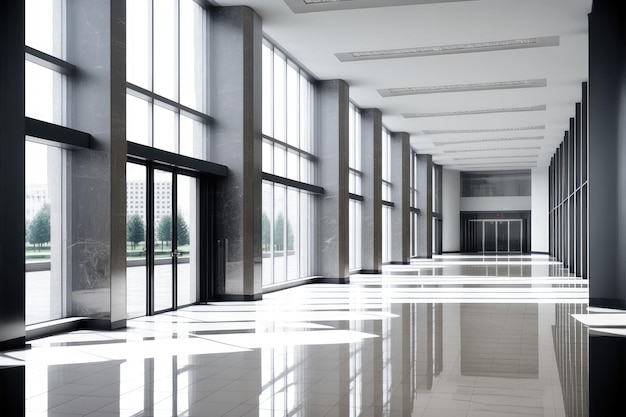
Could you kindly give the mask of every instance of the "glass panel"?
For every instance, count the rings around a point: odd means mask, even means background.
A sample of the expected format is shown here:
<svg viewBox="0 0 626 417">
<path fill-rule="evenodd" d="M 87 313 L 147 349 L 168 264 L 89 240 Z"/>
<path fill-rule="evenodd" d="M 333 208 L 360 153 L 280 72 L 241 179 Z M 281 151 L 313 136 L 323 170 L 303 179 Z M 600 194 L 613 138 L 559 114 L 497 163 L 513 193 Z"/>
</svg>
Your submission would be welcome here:
<svg viewBox="0 0 626 417">
<path fill-rule="evenodd" d="M 63 58 L 63 45 L 62 41 L 63 25 L 63 9 L 61 0 L 25 0 L 25 42 L 28 46 L 59 58 Z"/>
<path fill-rule="evenodd" d="M 461 172 L 461 185 L 462 197 L 506 196 L 531 196 L 531 174 L 529 169 L 522 171 L 496 172 Z"/>
<path fill-rule="evenodd" d="M 144 100 L 127 94 L 127 127 L 126 131 L 127 135 L 127 140 L 133 142 L 148 146 L 151 146 L 150 140 L 151 136 L 151 104 Z"/>
<path fill-rule="evenodd" d="M 274 251 L 274 283 L 279 283 L 285 281 L 285 271 L 286 231 L 285 225 L 286 221 L 285 216 L 285 186 L 274 185 L 274 237 L 273 241 Z"/>
<path fill-rule="evenodd" d="M 127 253 L 126 271 L 127 275 L 126 285 L 127 289 L 127 317 L 132 318 L 146 315 L 147 277 L 147 269 L 146 262 L 147 256 L 146 235 L 147 191 L 146 167 L 128 162 L 126 168 L 126 187 L 127 201 L 126 205 L 127 227 L 126 245 Z"/>
<path fill-rule="evenodd" d="M 180 117 L 180 147 L 179 154 L 199 159 L 206 160 L 206 158 L 204 143 L 204 131 L 205 125 L 181 114 Z"/>
<path fill-rule="evenodd" d="M 522 224 L 521 220 L 519 221 L 511 221 L 509 228 L 509 246 L 511 252 L 521 252 L 522 248 L 521 244 L 522 230 Z"/>
<path fill-rule="evenodd" d="M 263 196 L 262 201 L 262 243 L 263 265 L 263 285 L 269 285 L 273 283 L 273 236 L 272 232 L 273 228 L 273 185 L 267 182 L 263 182 L 262 189 Z"/>
<path fill-rule="evenodd" d="M 287 142 L 292 145 L 298 147 L 299 145 L 299 96 L 298 92 L 299 88 L 299 70 L 290 63 L 287 66 L 287 110 Z"/>
<path fill-rule="evenodd" d="M 262 112 L 263 122 L 262 132 L 266 135 L 272 137 L 273 135 L 273 73 L 272 69 L 273 53 L 271 47 L 264 43 L 262 50 L 262 84 L 263 106 Z"/>
<path fill-rule="evenodd" d="M 497 225 L 497 238 L 498 246 L 497 250 L 503 252 L 508 252 L 508 248 L 509 222 L 499 221 Z"/>
<path fill-rule="evenodd" d="M 154 6 L 153 10 L 154 16 L 154 45 L 153 49 L 154 53 L 153 71 L 154 73 L 154 87 L 153 91 L 158 94 L 173 100 L 178 100 L 178 72 L 177 74 L 178 60 L 177 48 L 178 40 L 178 13 L 177 6 L 178 2 L 169 0 L 154 0 Z"/>
<path fill-rule="evenodd" d="M 287 151 L 287 178 L 295 180 L 299 180 L 299 165 L 298 163 L 300 158 L 297 154 L 292 151 Z"/>
<path fill-rule="evenodd" d="M 274 144 L 274 174 L 280 176 L 285 177 L 285 167 L 286 162 L 285 159 L 285 150 L 282 146 Z"/>
<path fill-rule="evenodd" d="M 180 102 L 184 105 L 199 111 L 203 111 L 203 51 L 204 47 L 203 36 L 197 36 L 203 33 L 203 10 L 194 0 L 181 0 L 180 6 Z"/>
<path fill-rule="evenodd" d="M 262 171 L 268 173 L 273 173 L 273 147 L 271 142 L 264 141 L 262 147 Z"/>
<path fill-rule="evenodd" d="M 151 11 L 151 0 L 134 0 L 126 2 L 126 50 L 127 66 L 126 73 L 127 81 L 144 88 L 150 90 L 152 89 L 151 73 L 151 52 L 152 48 L 151 39 L 152 26 Z"/>
<path fill-rule="evenodd" d="M 314 196 L 301 191 L 300 196 L 300 266 L 300 277 L 312 276 L 311 259 L 311 248 L 315 246 L 313 240 L 312 242 L 313 234 L 311 231 L 311 220 L 313 216 L 313 206 Z"/>
<path fill-rule="evenodd" d="M 63 209 L 64 205 L 63 166 L 64 153 L 61 149 L 26 141 L 25 147 L 25 220 L 25 256 L 26 266 L 25 285 L 26 297 L 25 316 L 27 325 L 61 318 L 63 314 L 63 256 L 62 252 L 63 244 L 64 217 Z"/>
<path fill-rule="evenodd" d="M 274 132 L 274 138 L 281 141 L 285 141 L 286 129 L 286 122 L 285 118 L 286 114 L 286 94 L 285 90 L 286 76 L 286 59 L 279 53 L 275 52 L 274 57 L 274 77 L 273 82 L 274 92 L 273 97 L 274 101 L 273 105 L 274 115 L 274 124 L 273 128 Z"/>
<path fill-rule="evenodd" d="M 286 228 L 285 232 L 286 236 L 287 273 L 286 279 L 291 280 L 299 278 L 299 255 L 298 250 L 300 241 L 299 230 L 299 215 L 300 211 L 299 206 L 299 191 L 291 188 L 287 189 L 287 211 Z"/>
<path fill-rule="evenodd" d="M 496 222 L 490 221 L 486 221 L 484 224 L 484 252 L 492 252 L 496 251 L 497 246 L 496 245 Z"/>
<path fill-rule="evenodd" d="M 25 116 L 48 122 L 63 125 L 63 75 L 59 73 L 26 60 L 25 65 Z"/>
<path fill-rule="evenodd" d="M 301 74 L 300 77 L 300 149 L 313 154 L 313 126 L 312 122 L 313 116 L 313 100 L 314 96 L 312 92 L 312 85 L 305 76 Z"/>
<path fill-rule="evenodd" d="M 154 142 L 153 146 L 160 149 L 171 152 L 176 152 L 178 135 L 177 120 L 177 114 L 161 106 L 156 105 L 153 106 L 154 112 Z"/>
<path fill-rule="evenodd" d="M 391 207 L 387 206 L 382 206 L 382 249 L 383 247 L 382 260 L 384 262 L 388 262 L 390 259 L 390 248 L 391 218 Z"/>
<path fill-rule="evenodd" d="M 172 173 L 163 171 L 154 170 L 154 194 L 153 198 L 154 210 L 154 234 L 155 238 L 154 253 L 154 307 L 155 311 L 173 308 L 172 250 Z"/>
<path fill-rule="evenodd" d="M 197 206 L 197 179 L 192 177 L 181 175 L 177 175 L 177 249 L 177 301 L 178 305 L 187 305 L 195 302 L 197 298 L 197 283 L 198 271 Z"/>
<path fill-rule="evenodd" d="M 301 182 L 310 183 L 312 182 L 312 169 L 313 165 L 312 165 L 311 161 L 301 156 L 300 161 L 300 180 Z"/>
</svg>

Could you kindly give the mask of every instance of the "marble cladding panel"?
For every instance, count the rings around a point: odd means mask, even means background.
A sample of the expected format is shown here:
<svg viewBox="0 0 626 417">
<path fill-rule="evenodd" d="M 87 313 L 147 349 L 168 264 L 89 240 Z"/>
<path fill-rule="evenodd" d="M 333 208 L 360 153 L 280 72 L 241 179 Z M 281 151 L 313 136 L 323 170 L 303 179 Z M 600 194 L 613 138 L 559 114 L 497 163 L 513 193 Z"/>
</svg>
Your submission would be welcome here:
<svg viewBox="0 0 626 417">
<path fill-rule="evenodd" d="M 218 122 L 212 127 L 211 160 L 229 167 L 229 175 L 223 182 L 217 203 L 218 230 L 216 238 L 223 242 L 225 264 L 223 290 L 226 295 L 254 295 L 262 293 L 261 212 L 262 205 L 261 198 L 261 111 L 262 101 L 261 58 L 262 36 L 260 17 L 251 9 L 246 7 L 217 7 L 211 15 L 211 39 L 213 62 L 220 62 L 211 69 L 212 96 L 212 114 Z"/>
<path fill-rule="evenodd" d="M 330 80 L 319 82 L 319 136 L 320 140 L 319 151 L 319 171 L 320 185 L 324 188 L 325 193 L 321 200 L 319 208 L 320 257 L 319 270 L 322 276 L 329 278 L 338 278 L 342 279 L 348 276 L 349 237 L 348 182 L 348 115 L 349 109 L 348 84 L 342 80 Z"/>
<path fill-rule="evenodd" d="M 410 202 L 409 198 L 410 192 L 410 153 L 411 153 L 408 133 L 402 132 L 391 134 L 390 164 L 391 168 L 391 182 L 394 186 L 391 188 L 392 200 L 395 205 L 392 212 L 391 225 L 391 261 L 395 263 L 405 263 L 409 262 L 410 254 L 410 214 L 409 210 Z"/>
<path fill-rule="evenodd" d="M 382 112 L 378 109 L 366 109 L 361 111 L 361 145 L 362 193 L 365 198 L 361 206 L 362 222 L 362 269 L 372 271 L 380 271 L 382 264 L 382 161 L 381 157 L 382 147 Z"/>
<path fill-rule="evenodd" d="M 417 208 L 421 211 L 417 218 L 416 230 L 417 236 L 417 255 L 421 258 L 432 258 L 432 155 L 418 155 L 417 168 L 417 185 L 418 195 Z"/>
</svg>

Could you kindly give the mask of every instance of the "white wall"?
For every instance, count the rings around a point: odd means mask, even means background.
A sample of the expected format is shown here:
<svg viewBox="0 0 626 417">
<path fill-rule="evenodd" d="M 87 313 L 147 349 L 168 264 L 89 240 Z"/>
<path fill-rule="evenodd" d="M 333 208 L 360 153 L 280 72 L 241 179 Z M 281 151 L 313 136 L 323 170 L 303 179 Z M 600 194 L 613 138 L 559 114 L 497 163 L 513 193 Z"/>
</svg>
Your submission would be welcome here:
<svg viewBox="0 0 626 417">
<path fill-rule="evenodd" d="M 528 211 L 532 209 L 531 198 L 527 197 L 466 197 L 460 198 L 460 211 L 466 211 Z"/>
<path fill-rule="evenodd" d="M 456 252 L 460 251 L 460 172 L 442 168 L 442 214 L 443 219 L 442 226 L 442 248 L 443 252 Z"/>
<path fill-rule="evenodd" d="M 549 206 L 549 171 L 547 167 L 532 168 L 531 177 L 531 252 L 549 252 L 549 218 L 548 214 Z"/>
</svg>

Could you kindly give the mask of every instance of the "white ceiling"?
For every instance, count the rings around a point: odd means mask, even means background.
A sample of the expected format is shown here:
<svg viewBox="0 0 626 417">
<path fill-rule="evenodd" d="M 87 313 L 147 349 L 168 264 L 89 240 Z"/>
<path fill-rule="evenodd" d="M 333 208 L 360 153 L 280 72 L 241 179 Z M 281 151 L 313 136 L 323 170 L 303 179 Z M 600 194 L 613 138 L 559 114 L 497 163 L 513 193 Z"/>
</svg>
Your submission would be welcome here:
<svg viewBox="0 0 626 417">
<path fill-rule="evenodd" d="M 360 108 L 379 108 L 383 114 L 383 123 L 390 131 L 409 132 L 412 146 L 419 152 L 432 154 L 435 162 L 451 169 L 469 170 L 523 168 L 548 165 L 551 157 L 563 138 L 581 95 L 581 83 L 587 80 L 588 67 L 587 30 L 587 15 L 590 11 L 592 0 L 471 0 L 467 1 L 407 0 L 336 0 L 326 4 L 305 4 L 315 2 L 300 0 L 215 0 L 221 6 L 248 5 L 262 17 L 264 33 L 319 79 L 344 79 L 350 86 L 350 99 Z M 552 36 L 560 37 L 558 46 L 553 46 L 494 51 L 341 62 L 335 53 L 440 46 Z M 547 79 L 546 87 L 494 89 L 475 91 L 449 92 L 383 97 L 378 90 L 384 89 L 488 83 Z M 523 108 L 545 105 L 547 110 L 523 111 L 430 117 L 405 118 L 403 114 L 418 113 L 462 112 L 495 109 Z M 297 10 L 306 12 L 294 13 L 288 3 Z M 433 134 L 433 130 L 448 132 Z"/>
</svg>

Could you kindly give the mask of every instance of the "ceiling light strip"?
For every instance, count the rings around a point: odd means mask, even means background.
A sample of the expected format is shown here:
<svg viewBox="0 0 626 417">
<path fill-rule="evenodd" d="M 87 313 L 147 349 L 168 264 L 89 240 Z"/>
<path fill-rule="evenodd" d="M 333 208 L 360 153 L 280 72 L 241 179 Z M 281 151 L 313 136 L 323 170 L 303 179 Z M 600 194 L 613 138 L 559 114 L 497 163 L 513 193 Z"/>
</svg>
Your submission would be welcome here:
<svg viewBox="0 0 626 417">
<path fill-rule="evenodd" d="M 481 91 L 524 88 L 538 88 L 547 86 L 547 78 L 538 79 L 518 80 L 462 84 L 433 86 L 405 87 L 378 89 L 379 94 L 383 97 L 392 97 L 410 95 L 428 94 Z"/>
<path fill-rule="evenodd" d="M 425 135 L 448 134 L 464 134 L 479 133 L 502 132 L 518 131 L 533 130 L 543 130 L 547 129 L 545 125 L 536 125 L 534 126 L 528 126 L 509 128 L 480 129 L 451 130 L 424 130 L 421 132 Z"/>
<path fill-rule="evenodd" d="M 560 36 L 546 36 L 542 37 L 523 38 L 472 43 L 441 45 L 439 46 L 432 46 L 386 49 L 380 50 L 360 51 L 336 53 L 336 57 L 342 62 L 368 60 L 402 58 L 467 53 L 485 52 L 554 46 L 560 45 Z M 315 2 L 314 0 L 307 1 Z"/>
<path fill-rule="evenodd" d="M 444 112 L 422 113 L 404 113 L 402 114 L 404 118 L 419 118 L 436 117 L 459 116 L 473 115 L 486 114 L 499 113 L 520 112 L 543 111 L 547 109 L 547 105 L 535 105 L 537 106 L 517 107 L 487 109 L 456 111 Z"/>
<path fill-rule="evenodd" d="M 493 155 L 491 156 L 486 156 L 468 157 L 464 157 L 454 158 L 452 159 L 456 161 L 469 160 L 476 160 L 499 159 L 504 159 L 527 158 L 537 158 L 540 156 L 538 155 Z"/>
<path fill-rule="evenodd" d="M 460 153 L 483 152 L 507 151 L 530 150 L 538 150 L 542 148 L 537 146 L 538 147 L 521 147 L 499 148 L 492 148 L 472 149 L 450 150 L 444 150 L 443 152 L 447 154 L 456 153 Z"/>
<path fill-rule="evenodd" d="M 474 144 L 490 142 L 499 142 L 520 141 L 524 141 L 543 140 L 545 136 L 534 136 L 530 137 L 519 137 L 497 138 L 488 139 L 466 140 L 462 140 L 444 141 L 432 142 L 436 146 L 444 146 L 466 144 Z"/>
</svg>

